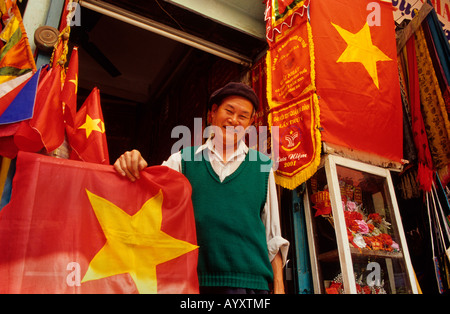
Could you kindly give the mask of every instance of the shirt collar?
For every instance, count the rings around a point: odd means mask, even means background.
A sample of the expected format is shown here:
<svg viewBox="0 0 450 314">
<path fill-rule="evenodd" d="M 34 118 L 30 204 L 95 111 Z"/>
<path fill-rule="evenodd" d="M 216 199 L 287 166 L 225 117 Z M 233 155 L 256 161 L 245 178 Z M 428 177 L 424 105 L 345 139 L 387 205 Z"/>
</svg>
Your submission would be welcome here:
<svg viewBox="0 0 450 314">
<path fill-rule="evenodd" d="M 203 150 L 207 149 L 212 153 L 219 157 L 223 160 L 221 153 L 216 150 L 213 143 L 212 138 L 213 137 L 209 137 L 205 144 L 202 145 L 197 149 L 195 154 L 197 154 L 203 151 Z M 247 154 L 249 149 L 245 143 L 244 140 L 240 140 L 238 144 L 238 146 L 236 150 L 229 160 L 231 160 L 236 157 Z"/>
</svg>

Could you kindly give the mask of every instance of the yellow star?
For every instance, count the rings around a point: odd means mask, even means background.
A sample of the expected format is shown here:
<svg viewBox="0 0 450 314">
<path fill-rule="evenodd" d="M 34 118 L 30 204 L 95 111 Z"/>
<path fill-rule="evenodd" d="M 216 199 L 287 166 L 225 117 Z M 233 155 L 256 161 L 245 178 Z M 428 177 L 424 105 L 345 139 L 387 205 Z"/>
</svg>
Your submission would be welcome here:
<svg viewBox="0 0 450 314">
<path fill-rule="evenodd" d="M 86 131 L 86 137 L 87 139 L 90 135 L 92 131 L 97 131 L 103 133 L 104 133 L 104 125 L 102 120 L 100 119 L 93 119 L 88 115 L 86 115 L 86 120 L 84 124 L 79 127 L 79 129 L 85 129 Z M 101 127 L 98 125 L 101 121 Z"/>
<path fill-rule="evenodd" d="M 341 36 L 347 43 L 347 47 L 336 62 L 357 62 L 362 63 L 372 79 L 377 88 L 379 89 L 379 85 L 377 69 L 377 61 L 388 61 L 393 60 L 386 55 L 376 46 L 373 45 L 369 25 L 366 23 L 360 31 L 354 34 L 344 29 L 337 25 L 332 23 Z"/>
<path fill-rule="evenodd" d="M 119 274 L 128 273 L 135 283 L 139 293 L 157 293 L 157 285 L 156 266 L 192 251 L 198 247 L 190 243 L 176 239 L 161 231 L 163 195 L 161 189 L 157 195 L 149 199 L 135 215 L 131 216 L 112 203 L 86 190 L 90 201 L 99 222 L 107 240 L 105 244 L 91 261 L 82 282 L 104 278 Z"/>
</svg>

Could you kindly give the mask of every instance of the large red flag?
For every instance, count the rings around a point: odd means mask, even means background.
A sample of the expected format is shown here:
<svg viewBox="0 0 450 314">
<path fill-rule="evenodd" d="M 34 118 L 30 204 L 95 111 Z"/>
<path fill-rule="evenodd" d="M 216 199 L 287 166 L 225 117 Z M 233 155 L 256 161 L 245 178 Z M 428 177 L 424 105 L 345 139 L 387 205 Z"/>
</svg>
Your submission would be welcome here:
<svg viewBox="0 0 450 314">
<path fill-rule="evenodd" d="M 370 153 L 396 161 L 400 161 L 402 157 L 402 108 L 398 75 L 395 30 L 391 3 L 380 1 L 373 1 L 371 7 L 366 0 L 316 0 L 311 2 L 310 13 L 315 53 L 316 81 L 317 93 L 320 98 L 320 117 L 323 141 L 356 150 Z"/>
<path fill-rule="evenodd" d="M 118 175 L 111 166 L 60 159 L 31 153 L 19 152 L 13 185 L 11 202 L 0 211 L 0 293 L 198 293 L 197 264 L 198 253 L 190 184 L 183 175 L 164 166 L 151 167 L 142 172 L 141 179 L 134 183 Z"/>
<path fill-rule="evenodd" d="M 100 103 L 100 91 L 95 87 L 82 106 L 76 115 L 73 128 L 68 125 L 66 126 L 69 144 L 72 149 L 70 159 L 98 163 L 109 164 L 109 157 L 105 129 L 105 125 Z"/>
<path fill-rule="evenodd" d="M 15 135 L 14 139 L 15 143 L 20 150 L 32 152 L 37 152 L 44 148 L 49 152 L 53 151 L 63 143 L 64 139 L 64 124 L 62 108 L 60 103 L 61 85 L 61 69 L 58 64 L 56 67 L 50 69 L 41 80 L 39 84 L 36 96 L 34 111 L 33 117 L 21 123 L 20 127 Z"/>
</svg>

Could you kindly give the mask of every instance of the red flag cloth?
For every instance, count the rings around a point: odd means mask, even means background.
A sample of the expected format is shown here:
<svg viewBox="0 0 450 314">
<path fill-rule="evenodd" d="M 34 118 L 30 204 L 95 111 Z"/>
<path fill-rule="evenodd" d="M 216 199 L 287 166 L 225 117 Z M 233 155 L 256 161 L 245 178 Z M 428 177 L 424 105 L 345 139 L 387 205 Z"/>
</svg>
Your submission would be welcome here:
<svg viewBox="0 0 450 314">
<path fill-rule="evenodd" d="M 395 30 L 391 3 L 376 2 L 376 8 L 371 10 L 367 8 L 368 1 L 359 0 L 344 0 L 334 1 L 316 0 L 311 2 L 310 13 L 315 53 L 316 81 L 317 93 L 320 98 L 320 122 L 323 129 L 322 141 L 357 150 L 370 153 L 396 161 L 402 161 L 402 108 L 398 75 Z"/>
<path fill-rule="evenodd" d="M 70 26 L 70 21 L 68 21 L 68 18 L 70 18 L 72 14 L 72 10 L 77 6 L 72 5 L 73 1 L 71 0 L 65 0 L 65 1 L 62 14 L 61 17 L 59 29 L 60 33 L 61 32 L 68 26 Z M 75 5 L 78 5 L 78 3 L 75 3 Z"/>
<path fill-rule="evenodd" d="M 78 48 L 74 47 L 72 51 L 71 57 L 69 63 L 68 69 L 66 75 L 65 82 L 61 94 L 61 101 L 64 113 L 64 118 L 67 124 L 73 127 L 76 113 L 77 109 L 77 100 L 78 78 Z"/>
<path fill-rule="evenodd" d="M 34 112 L 33 118 L 23 122 L 15 135 L 14 139 L 15 143 L 20 150 L 31 152 L 37 152 L 44 148 L 49 152 L 53 151 L 63 143 L 64 139 L 64 125 L 63 114 L 60 102 L 61 84 L 61 68 L 57 66 L 50 69 L 41 80 L 39 84 L 36 96 Z"/>
<path fill-rule="evenodd" d="M 60 159 L 32 153 L 19 152 L 10 203 L 0 211 L 0 293 L 193 293 L 198 293 L 197 262 L 198 250 L 193 209 L 191 199 L 191 186 L 183 175 L 164 166 L 149 167 L 141 173 L 141 179 L 134 183 L 118 175 L 111 166 Z"/>
<path fill-rule="evenodd" d="M 106 137 L 104 121 L 100 103 L 100 92 L 98 88 L 94 88 L 76 115 L 73 129 L 68 125 L 66 126 L 69 144 L 72 149 L 70 159 L 96 163 L 109 164 L 109 156 Z"/>
<path fill-rule="evenodd" d="M 12 159 L 16 158 L 18 151 L 18 149 L 14 142 L 14 136 L 20 126 L 22 122 L 13 123 L 4 125 L 0 125 L 0 156 L 3 156 Z"/>
</svg>

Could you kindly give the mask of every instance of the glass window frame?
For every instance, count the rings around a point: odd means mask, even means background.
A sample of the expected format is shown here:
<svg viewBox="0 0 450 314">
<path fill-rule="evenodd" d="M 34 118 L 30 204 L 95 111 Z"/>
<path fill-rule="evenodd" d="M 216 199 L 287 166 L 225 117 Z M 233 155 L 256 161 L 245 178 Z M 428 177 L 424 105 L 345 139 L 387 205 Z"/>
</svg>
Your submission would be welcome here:
<svg viewBox="0 0 450 314">
<path fill-rule="evenodd" d="M 329 192 L 338 250 L 338 254 L 345 294 L 356 294 L 357 291 L 350 245 L 349 245 L 340 189 L 337 169 L 337 165 L 378 176 L 386 179 L 386 197 L 390 198 L 391 211 L 394 216 L 391 223 L 396 230 L 399 238 L 398 240 L 401 248 L 406 269 L 406 275 L 413 294 L 417 294 L 418 290 L 405 236 L 400 213 L 397 202 L 394 188 L 389 170 L 387 169 L 364 163 L 335 155 L 325 155 L 322 160 L 318 170 L 325 167 L 325 171 Z M 305 213 L 307 222 L 308 241 L 310 253 L 312 274 L 315 294 L 325 293 L 320 282 L 320 270 L 314 237 L 314 234 L 309 196 L 308 187 L 304 199 Z"/>
</svg>

